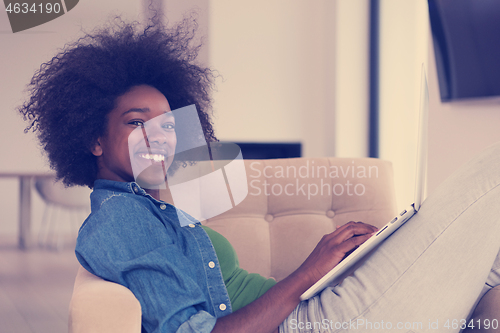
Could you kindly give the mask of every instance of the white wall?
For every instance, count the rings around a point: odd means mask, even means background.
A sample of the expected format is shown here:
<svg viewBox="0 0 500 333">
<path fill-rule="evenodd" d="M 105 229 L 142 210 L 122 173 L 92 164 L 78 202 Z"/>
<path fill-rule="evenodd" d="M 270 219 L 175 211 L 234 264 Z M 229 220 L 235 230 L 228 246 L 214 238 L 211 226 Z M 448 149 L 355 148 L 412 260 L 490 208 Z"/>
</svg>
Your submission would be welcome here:
<svg viewBox="0 0 500 333">
<path fill-rule="evenodd" d="M 86 0 L 81 2 L 68 13 L 52 21 L 37 27 L 13 35 L 8 21 L 7 14 L 4 10 L 0 10 L 0 106 L 3 128 L 0 132 L 0 172 L 15 171 L 41 171 L 48 170 L 47 162 L 42 157 L 34 136 L 23 132 L 26 125 L 15 109 L 24 101 L 23 91 L 37 68 L 55 54 L 56 49 L 60 48 L 66 43 L 73 40 L 80 35 L 81 28 L 89 30 L 105 21 L 110 16 L 120 14 L 125 18 L 136 20 L 141 19 L 141 1 L 124 2 L 117 0 Z M 17 235 L 18 208 L 18 180 L 0 178 L 0 185 L 4 190 L 0 192 L 0 235 Z M 43 213 L 43 205 L 35 194 L 33 200 L 33 226 L 36 232 Z"/>
<path fill-rule="evenodd" d="M 431 44 L 429 62 L 429 103 L 430 107 L 429 122 L 429 140 L 430 144 L 429 153 L 428 192 L 432 193 L 435 188 L 463 164 L 478 154 L 481 150 L 494 143 L 500 141 L 500 103 L 498 99 L 490 100 L 485 99 L 443 103 L 440 100 L 436 68 L 432 45 Z"/>
<path fill-rule="evenodd" d="M 368 1 L 326 0 L 310 2 L 295 0 L 260 0 L 245 2 L 217 0 L 210 2 L 209 32 L 210 36 L 210 63 L 223 77 L 217 84 L 218 90 L 214 95 L 216 115 L 216 132 L 220 139 L 231 141 L 302 141 L 304 156 L 331 156 L 336 153 L 345 156 L 364 156 L 366 152 L 367 77 L 368 55 L 367 39 L 368 31 Z"/>
<path fill-rule="evenodd" d="M 325 144 L 309 133 L 308 124 L 323 120 L 323 111 L 325 107 L 324 90 L 320 89 L 329 75 L 323 71 L 325 67 L 325 48 L 329 42 L 326 36 L 330 34 L 325 28 L 327 14 L 325 13 L 326 1 L 310 2 L 279 0 L 272 1 L 257 0 L 252 2 L 230 1 L 212 1 L 210 8 L 210 65 L 221 74 L 222 79 L 217 82 L 217 90 L 214 94 L 216 117 L 215 121 L 217 134 L 220 139 L 232 141 L 303 141 L 305 152 L 322 152 Z M 326 128 L 316 126 L 316 134 L 323 138 Z"/>
<path fill-rule="evenodd" d="M 335 150 L 333 155 L 341 157 L 363 157 L 368 156 L 369 100 L 369 32 L 370 26 L 369 11 L 370 7 L 369 1 L 361 0 L 354 1 L 346 0 L 337 1 L 337 9 L 335 13 L 336 51 L 334 55 L 335 67 L 335 94 L 334 98 L 335 108 Z"/>
<path fill-rule="evenodd" d="M 413 202 L 414 196 L 418 117 L 420 98 L 420 88 L 421 64 L 424 63 L 427 70 L 429 28 L 427 0 L 402 1 L 398 0 L 380 0 L 380 98 L 379 102 L 380 116 L 380 157 L 393 163 L 397 201 L 398 206 L 402 209 Z"/>
<path fill-rule="evenodd" d="M 210 4 L 212 3 L 207 0 L 163 0 L 162 5 L 163 13 L 167 20 L 167 24 L 171 25 L 182 20 L 184 18 L 193 15 L 196 19 L 198 26 L 195 40 L 193 41 L 193 45 L 202 45 L 199 51 L 197 61 L 202 65 L 207 66 L 210 64 L 209 59 L 209 49 L 210 41 L 209 26 Z M 154 0 L 158 2 L 162 0 Z"/>
</svg>

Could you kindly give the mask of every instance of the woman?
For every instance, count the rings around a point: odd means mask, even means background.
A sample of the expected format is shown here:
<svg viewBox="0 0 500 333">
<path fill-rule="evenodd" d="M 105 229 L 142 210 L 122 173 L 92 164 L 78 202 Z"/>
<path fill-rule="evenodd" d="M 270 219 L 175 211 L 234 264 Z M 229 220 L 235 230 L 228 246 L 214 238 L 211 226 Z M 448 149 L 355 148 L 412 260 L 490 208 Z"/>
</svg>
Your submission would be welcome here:
<svg viewBox="0 0 500 333">
<path fill-rule="evenodd" d="M 190 141 L 197 139 L 190 124 L 181 124 L 175 109 L 195 104 L 205 142 L 216 141 L 209 117 L 211 72 L 194 64 L 196 51 L 187 45 L 194 35 L 187 22 L 172 31 L 157 25 L 138 32 L 138 26 L 120 23 L 78 41 L 43 66 L 31 82 L 31 99 L 20 110 L 36 131 L 57 175 L 68 185 L 86 185 L 94 189 L 91 198 L 92 212 L 80 229 L 76 254 L 82 266 L 92 273 L 128 287 L 141 302 L 144 329 L 149 332 L 191 332 L 394 331 L 411 332 L 404 325 L 400 327 L 396 323 L 421 322 L 413 331 L 435 330 L 430 323 L 446 319 L 464 319 L 476 301 L 487 289 L 482 287 L 487 279 L 490 287 L 500 284 L 494 268 L 500 247 L 498 215 L 499 177 L 494 171 L 500 166 L 500 148 L 494 147 L 471 166 L 444 185 L 398 233 L 386 241 L 365 264 L 339 286 L 325 289 L 321 294 L 305 302 L 299 302 L 299 296 L 341 260 L 346 254 L 369 238 L 378 229 L 367 224 L 350 222 L 323 238 L 301 267 L 278 283 L 237 268 L 233 249 L 225 239 L 174 207 L 166 179 L 193 161 L 175 154 L 179 147 L 190 147 Z M 309 329 L 308 323 L 323 323 Z M 488 163 L 478 171 L 477 164 Z"/>
</svg>

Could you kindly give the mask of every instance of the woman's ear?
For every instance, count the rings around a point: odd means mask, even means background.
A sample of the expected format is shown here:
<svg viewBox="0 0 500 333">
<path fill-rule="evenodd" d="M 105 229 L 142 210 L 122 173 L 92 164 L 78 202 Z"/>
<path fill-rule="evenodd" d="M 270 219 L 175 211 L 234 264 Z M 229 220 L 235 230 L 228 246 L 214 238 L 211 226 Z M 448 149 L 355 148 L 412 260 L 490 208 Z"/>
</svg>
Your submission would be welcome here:
<svg viewBox="0 0 500 333">
<path fill-rule="evenodd" d="M 95 144 L 91 149 L 92 154 L 95 156 L 101 156 L 103 152 L 102 147 L 100 141 L 100 139 L 98 139 Z"/>
</svg>

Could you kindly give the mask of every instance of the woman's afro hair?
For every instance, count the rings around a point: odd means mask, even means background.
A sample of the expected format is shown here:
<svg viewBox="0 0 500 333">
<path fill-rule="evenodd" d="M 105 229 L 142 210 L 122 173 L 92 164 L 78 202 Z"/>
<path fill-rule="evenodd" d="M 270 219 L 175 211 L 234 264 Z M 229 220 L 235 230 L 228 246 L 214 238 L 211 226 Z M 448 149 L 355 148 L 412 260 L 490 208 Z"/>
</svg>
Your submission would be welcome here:
<svg viewBox="0 0 500 333">
<path fill-rule="evenodd" d="M 97 161 L 91 150 L 98 138 L 104 135 L 107 127 L 107 115 L 114 107 L 116 98 L 124 94 L 133 86 L 146 84 L 154 87 L 166 96 L 172 110 L 195 103 L 207 143 L 216 141 L 210 117 L 211 109 L 210 93 L 213 83 L 214 76 L 211 70 L 199 66 L 194 63 L 199 47 L 192 47 L 191 43 L 197 26 L 194 20 L 186 19 L 174 28 L 168 29 L 160 24 L 151 25 L 145 28 L 136 23 L 126 23 L 117 18 L 104 27 L 79 39 L 75 43 L 66 45 L 62 51 L 49 61 L 43 64 L 33 77 L 27 88 L 31 98 L 18 110 L 29 123 L 25 131 L 32 130 L 37 133 L 41 145 L 49 159 L 51 168 L 55 169 L 57 177 L 67 185 L 85 185 L 92 188 L 98 172 Z M 174 160 L 173 169 L 186 162 Z"/>
</svg>

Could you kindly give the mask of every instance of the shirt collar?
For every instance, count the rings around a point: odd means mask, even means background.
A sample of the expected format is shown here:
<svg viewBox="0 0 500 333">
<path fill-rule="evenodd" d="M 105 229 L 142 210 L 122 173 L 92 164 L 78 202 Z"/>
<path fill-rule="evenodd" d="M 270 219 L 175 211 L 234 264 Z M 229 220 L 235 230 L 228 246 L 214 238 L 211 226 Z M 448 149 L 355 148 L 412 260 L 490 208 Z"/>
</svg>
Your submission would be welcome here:
<svg viewBox="0 0 500 333">
<path fill-rule="evenodd" d="M 142 188 L 135 182 L 122 182 L 104 179 L 97 179 L 94 183 L 94 189 L 97 190 L 103 189 L 104 190 L 108 190 L 120 192 L 126 192 L 136 194 L 148 195 L 143 188 Z"/>
</svg>

